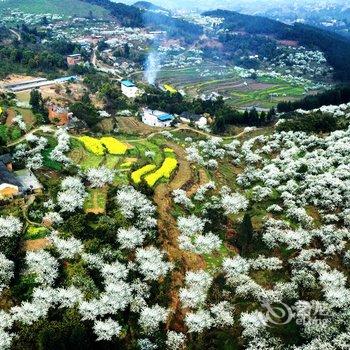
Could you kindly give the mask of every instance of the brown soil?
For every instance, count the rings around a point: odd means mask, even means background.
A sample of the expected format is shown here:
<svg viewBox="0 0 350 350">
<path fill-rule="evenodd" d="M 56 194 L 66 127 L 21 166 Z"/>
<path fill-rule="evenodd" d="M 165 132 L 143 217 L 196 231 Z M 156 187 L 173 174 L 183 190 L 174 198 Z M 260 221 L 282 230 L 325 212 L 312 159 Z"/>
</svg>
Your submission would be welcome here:
<svg viewBox="0 0 350 350">
<path fill-rule="evenodd" d="M 158 229 L 163 248 L 167 251 L 170 261 L 177 262 L 180 266 L 180 270 L 173 271 L 171 285 L 169 288 L 170 292 L 172 315 L 169 319 L 167 326 L 173 329 L 184 330 L 183 319 L 184 314 L 181 309 L 178 291 L 183 284 L 184 276 L 187 270 L 197 270 L 205 268 L 205 263 L 201 257 L 193 253 L 183 251 L 179 248 L 177 239 L 179 235 L 176 221 L 171 213 L 172 203 L 172 199 L 171 191 L 181 188 L 191 181 L 192 175 L 191 167 L 186 158 L 186 153 L 184 149 L 172 142 L 168 142 L 166 146 L 173 149 L 176 154 L 179 166 L 176 174 L 170 183 L 166 184 L 162 184 L 156 187 L 154 196 L 154 200 L 157 205 L 159 217 L 158 220 Z"/>
<path fill-rule="evenodd" d="M 149 126 L 143 123 L 134 117 L 117 117 L 116 119 L 120 130 L 123 132 L 130 134 L 138 134 L 141 136 L 146 136 L 155 132 L 156 131 L 161 130 L 158 128 Z"/>
<path fill-rule="evenodd" d="M 25 241 L 24 246 L 24 250 L 27 251 L 38 251 L 43 249 L 46 248 L 51 245 L 50 241 L 46 238 L 41 238 L 43 239 L 29 240 Z"/>
</svg>

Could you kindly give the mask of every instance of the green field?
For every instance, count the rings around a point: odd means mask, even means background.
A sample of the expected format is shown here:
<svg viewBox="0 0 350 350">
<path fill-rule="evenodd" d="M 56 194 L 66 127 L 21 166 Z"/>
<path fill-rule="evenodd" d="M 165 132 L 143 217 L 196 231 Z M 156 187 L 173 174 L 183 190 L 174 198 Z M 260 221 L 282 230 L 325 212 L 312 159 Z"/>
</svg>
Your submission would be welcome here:
<svg viewBox="0 0 350 350">
<path fill-rule="evenodd" d="M 306 86 L 293 84 L 280 78 L 272 78 L 265 76 L 256 79 L 240 77 L 233 67 L 229 67 L 219 66 L 214 64 L 204 63 L 200 68 L 164 69 L 159 72 L 158 79 L 158 84 L 170 84 L 179 90 L 184 90 L 188 98 L 192 98 L 204 94 L 208 95 L 214 92 L 218 92 L 227 99 L 228 104 L 237 108 L 255 107 L 266 108 L 270 108 L 274 106 L 282 100 L 293 100 L 304 96 Z M 141 75 L 134 78 L 142 79 Z"/>
<path fill-rule="evenodd" d="M 69 0 L 20 0 L 22 1 L 14 0 L 7 0 L 3 1 L 0 1 L 0 11 L 8 8 L 17 9 L 21 11 L 26 13 L 41 14 L 55 14 L 66 17 L 77 15 L 78 16 L 89 16 L 90 10 L 95 17 L 102 18 L 108 16 L 108 11 L 98 6 L 89 4 L 85 2 L 77 0 L 73 1 Z"/>
<path fill-rule="evenodd" d="M 105 211 L 106 204 L 107 200 L 107 190 L 105 189 L 98 188 L 94 189 L 90 189 L 88 192 L 88 195 L 85 201 L 84 206 L 84 211 L 87 213 L 91 212 L 97 214 L 104 213 Z"/>
</svg>

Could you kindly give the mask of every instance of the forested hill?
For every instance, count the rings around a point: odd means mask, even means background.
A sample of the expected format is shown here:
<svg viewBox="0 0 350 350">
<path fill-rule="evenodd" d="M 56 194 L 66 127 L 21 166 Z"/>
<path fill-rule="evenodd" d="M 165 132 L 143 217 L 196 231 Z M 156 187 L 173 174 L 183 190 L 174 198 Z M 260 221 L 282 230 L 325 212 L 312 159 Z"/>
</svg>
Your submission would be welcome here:
<svg viewBox="0 0 350 350">
<path fill-rule="evenodd" d="M 279 33 L 283 32 L 287 30 L 289 26 L 285 24 L 265 17 L 259 16 L 254 16 L 242 14 L 234 11 L 223 10 L 207 11 L 202 15 L 208 16 L 224 18 L 225 20 L 222 27 L 231 31 L 243 31 L 252 34 L 266 34 L 266 35 Z"/>
<path fill-rule="evenodd" d="M 153 4 L 153 3 L 146 1 L 138 1 L 134 3 L 133 6 L 138 8 L 142 10 L 158 11 L 162 11 L 170 13 L 168 12 L 170 11 L 164 8 Z"/>
<path fill-rule="evenodd" d="M 145 10 L 135 6 L 130 6 L 120 3 L 115 3 L 108 0 L 82 0 L 90 4 L 97 5 L 109 11 L 111 15 L 115 17 L 122 25 L 133 27 L 149 27 L 153 29 L 167 31 L 169 36 L 174 37 L 181 38 L 187 41 L 191 41 L 197 39 L 199 35 L 201 35 L 203 31 L 201 26 L 177 18 L 173 18 L 167 15 Z"/>
<path fill-rule="evenodd" d="M 115 3 L 108 0 L 81 0 L 90 4 L 99 6 L 109 11 L 109 13 L 119 21 L 122 25 L 126 26 L 135 27 L 139 27 L 143 26 L 143 18 L 141 10 L 133 6 L 126 5 L 122 3 Z"/>
<path fill-rule="evenodd" d="M 224 18 L 225 20 L 221 25 L 222 29 L 256 35 L 268 35 L 280 40 L 291 40 L 298 41 L 300 45 L 315 49 L 316 48 L 323 51 L 329 63 L 334 67 L 336 78 L 341 80 L 350 81 L 350 39 L 344 37 L 332 32 L 307 25 L 301 24 L 288 25 L 274 20 L 259 16 L 254 16 L 246 15 L 231 11 L 221 10 L 216 10 L 203 13 L 203 15 Z"/>
</svg>

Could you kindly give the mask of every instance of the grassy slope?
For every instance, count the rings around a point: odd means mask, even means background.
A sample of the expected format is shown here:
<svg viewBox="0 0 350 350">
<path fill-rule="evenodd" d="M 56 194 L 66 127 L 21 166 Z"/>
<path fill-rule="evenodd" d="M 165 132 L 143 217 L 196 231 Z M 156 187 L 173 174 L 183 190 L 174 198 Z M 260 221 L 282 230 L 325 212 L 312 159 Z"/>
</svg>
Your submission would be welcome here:
<svg viewBox="0 0 350 350">
<path fill-rule="evenodd" d="M 101 7 L 94 5 L 89 4 L 78 0 L 7 0 L 3 1 L 0 1 L 0 10 L 8 8 L 14 9 L 18 9 L 26 13 L 42 14 L 47 13 L 57 14 L 65 17 L 74 15 L 85 16 L 89 15 L 89 11 L 92 11 L 93 15 L 100 18 L 107 16 L 109 12 Z"/>
</svg>

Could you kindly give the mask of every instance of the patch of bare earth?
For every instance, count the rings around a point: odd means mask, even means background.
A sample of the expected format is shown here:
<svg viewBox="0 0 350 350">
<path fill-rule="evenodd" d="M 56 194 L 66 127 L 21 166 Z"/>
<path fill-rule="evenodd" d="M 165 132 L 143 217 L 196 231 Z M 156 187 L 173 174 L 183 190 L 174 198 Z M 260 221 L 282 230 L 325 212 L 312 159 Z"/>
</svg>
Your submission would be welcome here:
<svg viewBox="0 0 350 350">
<path fill-rule="evenodd" d="M 47 238 L 43 238 L 41 239 L 29 240 L 25 241 L 24 246 L 24 250 L 27 251 L 37 251 L 42 250 L 50 246 L 51 244 L 51 243 Z"/>
<path fill-rule="evenodd" d="M 116 118 L 120 131 L 124 132 L 128 134 L 138 134 L 142 136 L 146 136 L 153 133 L 158 130 L 161 130 L 158 128 L 152 127 L 145 124 L 140 121 L 134 117 L 120 117 Z"/>
<path fill-rule="evenodd" d="M 181 188 L 191 181 L 192 177 L 192 170 L 190 165 L 186 158 L 186 153 L 183 148 L 172 142 L 168 142 L 167 146 L 173 149 L 176 154 L 179 165 L 176 174 L 170 183 L 157 186 L 155 190 L 154 199 L 158 209 L 158 230 L 163 248 L 167 251 L 170 261 L 177 262 L 180 268 L 173 272 L 170 288 L 171 308 L 173 312 L 168 322 L 167 326 L 172 329 L 180 330 L 184 329 L 183 319 L 184 315 L 180 303 L 178 292 L 183 283 L 185 273 L 189 270 L 197 270 L 205 268 L 205 262 L 199 255 L 181 250 L 178 245 L 178 238 L 180 234 L 177 225 L 175 218 L 171 215 L 172 207 L 172 191 Z"/>
</svg>

